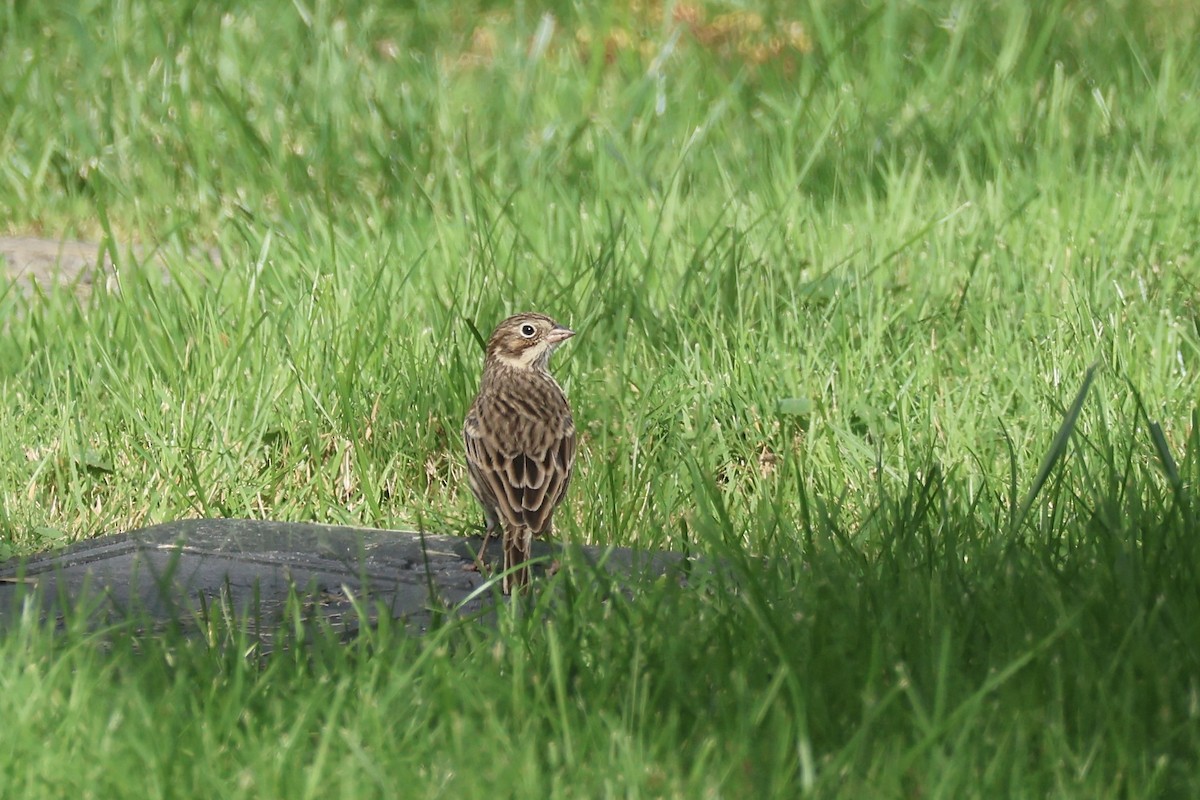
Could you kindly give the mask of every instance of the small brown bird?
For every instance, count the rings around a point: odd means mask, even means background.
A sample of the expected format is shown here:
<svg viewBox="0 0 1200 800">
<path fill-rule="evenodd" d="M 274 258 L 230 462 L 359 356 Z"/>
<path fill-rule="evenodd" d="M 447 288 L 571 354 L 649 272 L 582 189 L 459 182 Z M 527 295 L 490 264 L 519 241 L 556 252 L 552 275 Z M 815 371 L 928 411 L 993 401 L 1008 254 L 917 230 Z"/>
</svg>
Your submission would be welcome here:
<svg viewBox="0 0 1200 800">
<path fill-rule="evenodd" d="M 504 562 L 503 592 L 509 594 L 513 586 L 524 586 L 529 580 L 528 566 L 509 572 L 529 559 L 533 537 L 548 534 L 552 528 L 552 514 L 564 496 L 570 481 L 575 453 L 575 432 L 570 408 L 562 389 L 547 369 L 552 352 L 575 333 L 545 315 L 522 312 L 499 323 L 487 343 L 481 387 L 466 417 L 463 429 L 471 489 L 483 508 L 488 538 L 501 526 Z"/>
</svg>

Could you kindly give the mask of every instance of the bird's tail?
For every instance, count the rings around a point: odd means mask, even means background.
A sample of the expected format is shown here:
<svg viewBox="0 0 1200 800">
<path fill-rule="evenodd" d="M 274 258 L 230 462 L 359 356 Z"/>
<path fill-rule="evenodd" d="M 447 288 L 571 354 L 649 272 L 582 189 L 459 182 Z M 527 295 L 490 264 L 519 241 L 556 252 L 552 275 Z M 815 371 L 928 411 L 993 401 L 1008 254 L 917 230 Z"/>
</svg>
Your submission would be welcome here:
<svg viewBox="0 0 1200 800">
<path fill-rule="evenodd" d="M 533 535 L 531 529 L 525 526 L 519 526 L 510 530 L 506 530 L 503 540 L 504 558 L 503 593 L 510 594 L 514 588 L 519 589 L 527 584 L 530 578 L 530 570 L 527 563 L 530 558 Z"/>
</svg>

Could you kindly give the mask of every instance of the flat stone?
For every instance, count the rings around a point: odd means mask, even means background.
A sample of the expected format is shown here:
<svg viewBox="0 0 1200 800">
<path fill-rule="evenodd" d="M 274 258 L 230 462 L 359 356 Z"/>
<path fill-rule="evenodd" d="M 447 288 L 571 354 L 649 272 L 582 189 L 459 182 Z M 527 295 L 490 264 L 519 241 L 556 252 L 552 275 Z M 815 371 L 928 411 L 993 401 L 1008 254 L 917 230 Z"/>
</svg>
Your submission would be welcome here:
<svg viewBox="0 0 1200 800">
<path fill-rule="evenodd" d="M 471 568 L 483 539 L 362 528 L 247 520 L 188 520 L 84 541 L 61 550 L 0 564 L 0 626 L 11 625 L 30 605 L 41 618 L 62 620 L 83 608 L 88 618 L 106 621 L 132 617 L 151 626 L 172 623 L 203 628 L 218 610 L 222 616 L 252 623 L 260 637 L 269 635 L 283 619 L 290 602 L 347 637 L 386 614 L 418 633 L 428 629 L 438 614 L 489 616 L 497 601 L 503 602 L 497 581 Z M 589 572 L 614 577 L 618 585 L 629 586 L 638 580 L 671 574 L 681 579 L 691 564 L 680 554 L 643 552 L 622 548 L 578 547 L 535 541 L 533 558 L 544 566 L 554 559 L 577 575 Z M 500 544 L 494 540 L 488 547 L 487 560 L 499 571 Z M 533 591 L 537 591 L 539 570 L 536 566 Z"/>
</svg>

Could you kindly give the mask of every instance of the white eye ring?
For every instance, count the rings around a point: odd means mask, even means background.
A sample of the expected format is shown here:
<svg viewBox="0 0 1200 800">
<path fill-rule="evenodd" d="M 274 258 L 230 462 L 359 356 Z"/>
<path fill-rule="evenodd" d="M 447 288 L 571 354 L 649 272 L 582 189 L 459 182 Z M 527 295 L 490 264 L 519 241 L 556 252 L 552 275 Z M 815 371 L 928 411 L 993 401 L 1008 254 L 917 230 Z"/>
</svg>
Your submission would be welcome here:
<svg viewBox="0 0 1200 800">
<path fill-rule="evenodd" d="M 529 323 L 526 323 L 521 326 L 519 331 L 521 336 L 528 339 L 533 337 L 536 333 L 536 327 Z"/>
</svg>

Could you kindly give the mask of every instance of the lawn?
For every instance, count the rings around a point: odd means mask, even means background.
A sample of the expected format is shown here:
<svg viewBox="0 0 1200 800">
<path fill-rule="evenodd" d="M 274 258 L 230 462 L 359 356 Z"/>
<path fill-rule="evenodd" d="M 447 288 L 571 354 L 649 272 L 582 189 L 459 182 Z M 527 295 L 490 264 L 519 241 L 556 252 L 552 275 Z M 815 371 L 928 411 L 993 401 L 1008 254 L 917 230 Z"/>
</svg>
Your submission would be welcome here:
<svg viewBox="0 0 1200 800">
<path fill-rule="evenodd" d="M 92 536 L 187 517 L 246 517 L 466 533 L 482 522 L 466 482 L 459 430 L 482 366 L 476 335 L 515 310 L 545 311 L 580 332 L 554 359 L 581 433 L 576 475 L 556 526 L 564 541 L 692 551 L 727 567 L 686 587 L 652 582 L 625 596 L 565 571 L 493 627 L 454 621 L 418 639 L 386 626 L 345 647 L 318 633 L 261 660 L 236 629 L 191 640 L 68 623 L 58 633 L 30 618 L 0 634 L 0 797 L 943 797 L 1200 797 L 1200 452 L 1200 12 L 1189 2 L 622 3 L 595 9 L 586 4 L 291 2 L 36 2 L 0 7 L 0 234 L 99 240 L 114 268 L 89 288 L 0 284 L 0 556 L 17 556 Z"/>
</svg>

